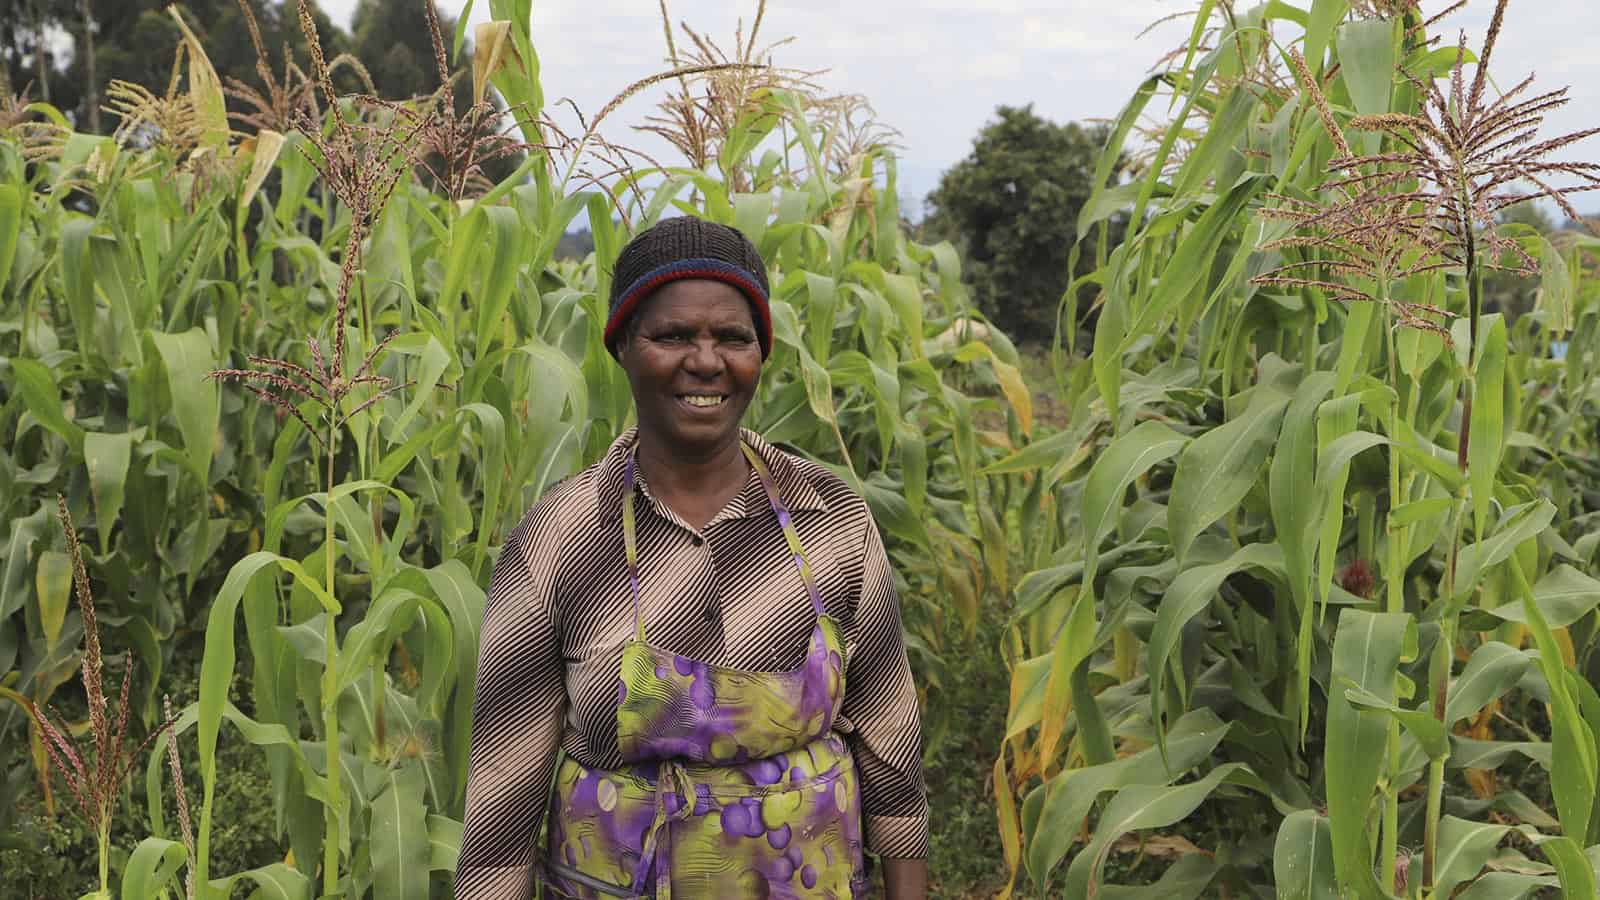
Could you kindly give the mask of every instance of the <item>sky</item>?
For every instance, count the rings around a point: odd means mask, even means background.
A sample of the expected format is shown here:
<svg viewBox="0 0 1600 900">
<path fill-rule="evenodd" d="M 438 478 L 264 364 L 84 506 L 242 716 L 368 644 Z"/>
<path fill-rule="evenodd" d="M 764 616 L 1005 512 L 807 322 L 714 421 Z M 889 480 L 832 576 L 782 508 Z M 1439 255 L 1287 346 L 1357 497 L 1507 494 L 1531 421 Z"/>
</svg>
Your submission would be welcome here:
<svg viewBox="0 0 1600 900">
<path fill-rule="evenodd" d="M 1195 8 L 1190 0 L 769 0 L 759 44 L 794 38 L 774 54 L 777 64 L 827 72 L 817 80 L 829 91 L 865 95 L 882 122 L 898 130 L 900 187 L 905 211 L 915 219 L 942 172 L 969 152 L 972 141 L 999 105 L 1032 105 L 1038 114 L 1057 122 L 1115 118 L 1159 56 L 1186 41 L 1190 20 L 1169 22 L 1140 37 L 1140 32 L 1161 18 Z M 541 61 L 547 105 L 566 96 L 591 115 L 629 83 L 666 68 L 661 16 L 656 0 L 533 0 L 533 39 Z M 1547 118 L 1547 133 L 1554 135 L 1600 124 L 1600 55 L 1591 51 L 1600 29 L 1596 0 L 1513 0 L 1491 70 L 1503 88 L 1537 73 L 1536 88 L 1571 87 L 1572 103 Z M 756 0 L 668 0 L 671 16 L 730 49 L 739 18 L 749 27 Z M 652 136 L 634 133 L 629 126 L 642 121 L 660 95 L 643 91 L 608 119 L 605 135 L 615 142 L 636 145 L 666 163 L 673 153 Z M 1465 28 L 1470 46 L 1479 45 L 1493 10 L 1493 0 L 1474 0 L 1446 21 L 1451 33 Z M 332 19 L 347 26 L 358 0 L 319 0 Z M 1600 158 L 1599 136 L 1578 147 L 1582 159 Z M 487 21 L 489 0 L 475 0 L 469 22 Z M 466 0 L 440 0 L 441 11 L 458 15 Z M 1443 0 L 1423 0 L 1423 10 L 1431 14 L 1449 5 Z M 1583 209 L 1600 207 L 1600 197 L 1580 204 Z"/>
</svg>

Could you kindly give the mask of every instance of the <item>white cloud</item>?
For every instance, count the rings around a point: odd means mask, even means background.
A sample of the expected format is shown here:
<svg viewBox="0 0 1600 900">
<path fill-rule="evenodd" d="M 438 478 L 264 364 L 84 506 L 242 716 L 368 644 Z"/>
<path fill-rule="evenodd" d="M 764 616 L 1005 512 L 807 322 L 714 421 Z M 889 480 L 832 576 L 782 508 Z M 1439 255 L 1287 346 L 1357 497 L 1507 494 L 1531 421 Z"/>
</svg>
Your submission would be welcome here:
<svg viewBox="0 0 1600 900">
<path fill-rule="evenodd" d="M 1058 121 L 1115 117 L 1145 76 L 1152 61 L 1187 38 L 1188 20 L 1168 22 L 1141 39 L 1139 31 L 1164 16 L 1195 7 L 1188 0 L 770 0 L 761 32 L 765 42 L 792 35 L 797 40 L 779 51 L 778 62 L 800 68 L 831 70 L 821 80 L 827 89 L 865 94 L 883 120 L 902 131 L 901 192 L 918 199 L 933 187 L 939 172 L 960 158 L 998 105 L 1034 104 L 1038 113 Z M 534 42 L 540 53 L 548 98 L 569 96 L 591 115 L 622 87 L 661 68 L 664 50 L 657 2 L 645 0 L 533 0 Z M 1573 102 L 1549 117 L 1550 132 L 1578 130 L 1600 120 L 1600 57 L 1589 50 L 1596 33 L 1593 0 L 1541 0 L 1513 5 L 1493 65 L 1504 88 L 1537 69 L 1541 86 L 1571 85 Z M 756 0 L 668 0 L 671 14 L 729 47 L 737 20 L 749 26 Z M 612 139 L 639 144 L 657 155 L 671 151 L 621 126 L 641 122 L 658 94 L 647 92 L 629 101 L 609 123 Z M 1482 0 L 1448 20 L 1451 29 L 1464 28 L 1473 47 L 1480 42 L 1494 3 Z M 357 0 L 321 0 L 334 20 L 347 23 Z M 472 21 L 487 21 L 489 2 L 475 0 Z M 1425 12 L 1441 10 L 1448 0 L 1423 0 Z M 459 11 L 465 0 L 441 0 L 446 11 Z M 1600 158 L 1600 138 L 1583 155 Z"/>
</svg>

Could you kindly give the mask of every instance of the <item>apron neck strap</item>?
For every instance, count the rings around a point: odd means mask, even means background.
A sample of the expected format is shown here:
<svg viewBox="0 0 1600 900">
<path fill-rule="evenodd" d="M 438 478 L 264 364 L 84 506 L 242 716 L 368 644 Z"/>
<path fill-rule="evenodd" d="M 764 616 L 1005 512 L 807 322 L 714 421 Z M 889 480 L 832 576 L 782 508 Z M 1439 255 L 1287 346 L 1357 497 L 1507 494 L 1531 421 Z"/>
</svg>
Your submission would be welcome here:
<svg viewBox="0 0 1600 900">
<path fill-rule="evenodd" d="M 825 606 L 813 571 L 807 560 L 801 541 L 768 466 L 748 444 L 741 440 L 741 449 L 761 483 L 772 510 L 782 530 L 792 557 L 816 614 L 825 615 Z M 622 517 L 626 569 L 636 624 L 636 639 L 643 643 L 646 639 L 640 596 L 636 508 L 635 503 L 637 475 L 636 448 L 629 451 L 624 470 Z"/>
</svg>

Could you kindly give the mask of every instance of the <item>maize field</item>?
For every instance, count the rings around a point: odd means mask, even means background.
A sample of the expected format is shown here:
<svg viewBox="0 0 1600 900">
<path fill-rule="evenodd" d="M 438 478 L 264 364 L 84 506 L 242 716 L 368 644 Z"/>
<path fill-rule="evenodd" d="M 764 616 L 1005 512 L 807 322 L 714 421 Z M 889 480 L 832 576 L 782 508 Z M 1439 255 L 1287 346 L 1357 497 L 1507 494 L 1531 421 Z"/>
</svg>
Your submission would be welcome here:
<svg viewBox="0 0 1600 900">
<path fill-rule="evenodd" d="M 1499 31 L 1533 26 L 1500 0 L 1486 42 L 1472 47 L 1407 1 L 1198 2 L 1191 39 L 1156 67 L 1114 123 L 1068 259 L 1096 263 L 1063 297 L 1048 379 L 1025 380 L 1020 351 L 970 303 L 955 246 L 922 243 L 899 209 L 894 149 L 839 99 L 762 64 L 753 33 L 733 56 L 689 55 L 566 129 L 542 95 L 531 0 L 487 0 L 493 21 L 475 28 L 471 71 L 449 69 L 464 36 L 432 32 L 442 78 L 472 84 L 470 107 L 451 94 L 388 100 L 335 87 L 348 59 L 313 57 L 277 79 L 265 53 L 248 117 L 188 28 L 166 96 L 129 86 L 107 97 L 123 124 L 110 137 L 78 132 L 51 106 L 0 96 L 0 745 L 16 748 L 0 789 L 0 853 L 26 843 L 24 808 L 86 821 L 98 850 L 96 883 L 21 886 L 15 896 L 447 898 L 460 840 L 478 638 L 490 570 L 509 527 L 552 485 L 594 461 L 632 420 L 628 383 L 601 343 L 613 260 L 630 236 L 666 215 L 699 215 L 743 230 L 771 265 L 774 347 L 745 425 L 830 467 L 866 499 L 888 543 L 929 734 L 959 733 L 966 724 L 943 708 L 952 656 L 983 653 L 1008 679 L 1003 733 L 979 734 L 993 778 L 971 801 L 996 823 L 1003 895 L 1081 898 L 1596 898 L 1600 850 L 1600 237 L 1502 224 L 1500 211 L 1535 200 L 1567 211 L 1600 181 L 1582 139 L 1542 129 L 1561 87 L 1488 77 Z M 219 760 L 234 751 L 264 772 L 273 854 L 220 871 Z M 686 161 L 646 161 L 605 137 L 636 91 L 665 83 L 671 92 L 650 120 Z M 1484 307 L 1482 279 L 1501 268 L 1539 279 L 1537 307 L 1516 317 Z M 558 258 L 556 245 L 581 217 L 595 240 L 584 258 Z M 163 672 L 196 671 L 190 702 L 170 703 Z M 986 616 L 1002 623 L 995 644 L 973 640 Z M 1037 393 L 1068 413 L 1035 421 Z M 143 822 L 137 840 L 113 839 L 121 820 Z"/>
</svg>

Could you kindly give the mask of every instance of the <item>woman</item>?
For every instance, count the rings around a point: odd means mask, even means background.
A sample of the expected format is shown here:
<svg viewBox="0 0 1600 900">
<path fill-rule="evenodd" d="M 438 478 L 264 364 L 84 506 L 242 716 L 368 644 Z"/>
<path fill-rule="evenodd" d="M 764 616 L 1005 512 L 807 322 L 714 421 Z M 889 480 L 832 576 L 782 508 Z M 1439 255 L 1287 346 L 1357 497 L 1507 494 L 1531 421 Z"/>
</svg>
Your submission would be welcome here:
<svg viewBox="0 0 1600 900">
<path fill-rule="evenodd" d="M 601 461 L 549 491 L 506 540 L 495 569 L 481 640 L 463 844 L 456 876 L 457 900 L 528 897 L 536 882 L 558 897 L 860 897 L 869 894 L 862 850 L 879 855 L 890 900 L 925 896 L 927 825 L 916 702 L 887 557 L 866 504 L 826 468 L 778 450 L 739 426 L 773 343 L 765 265 L 754 247 L 736 230 L 693 218 L 674 218 L 637 235 L 617 258 L 605 339 L 631 384 L 638 425 L 618 439 Z M 548 817 L 545 847 L 533 847 L 540 822 Z"/>
</svg>

